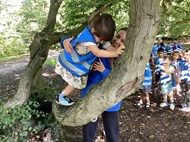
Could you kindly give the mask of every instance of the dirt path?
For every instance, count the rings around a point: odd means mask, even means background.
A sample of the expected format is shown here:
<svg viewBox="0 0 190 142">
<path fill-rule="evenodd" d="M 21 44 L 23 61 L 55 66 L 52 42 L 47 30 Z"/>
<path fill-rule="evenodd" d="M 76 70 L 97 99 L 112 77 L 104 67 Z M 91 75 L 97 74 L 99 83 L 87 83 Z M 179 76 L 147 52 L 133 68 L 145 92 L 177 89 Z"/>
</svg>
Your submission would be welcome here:
<svg viewBox="0 0 190 142">
<path fill-rule="evenodd" d="M 180 111 L 181 106 L 180 103 L 180 97 L 176 97 L 175 104 L 176 102 L 176 107 L 175 111 L 172 111 L 167 108 L 160 108 L 159 104 L 161 101 L 161 94 L 155 93 L 151 95 L 151 102 L 152 106 L 150 111 L 146 111 L 144 108 L 140 109 L 133 106 L 139 99 L 139 94 L 136 92 L 130 96 L 123 101 L 121 109 L 119 112 L 119 128 L 120 142 L 190 142 L 190 113 L 184 113 Z M 20 59 L 18 59 L 0 63 L 0 98 L 2 97 L 6 98 L 7 96 L 12 95 L 16 92 L 21 73 L 28 63 L 29 59 L 29 56 L 24 56 Z M 105 142 L 105 134 L 101 117 L 100 116 L 99 126 L 97 132 L 96 138 L 99 139 L 97 142 Z M 50 82 L 50 86 L 53 81 L 56 77 L 56 83 L 54 83 L 53 87 L 56 87 L 58 91 L 62 86 L 64 84 L 57 82 L 62 80 L 57 76 L 53 76 L 55 77 L 50 77 L 46 80 Z M 72 127 L 72 135 L 82 136 L 82 131 L 81 127 Z M 58 52 L 50 52 L 48 58 L 57 56 Z M 53 66 L 45 70 L 46 73 L 53 73 Z M 71 140 L 66 142 L 79 142 L 82 140 L 75 141 Z"/>
<path fill-rule="evenodd" d="M 18 59 L 12 59 L 8 61 L 0 62 L 0 76 L 3 76 L 10 73 L 21 71 L 26 67 L 29 61 L 29 57 L 30 59 L 29 55 L 25 55 L 20 58 Z M 49 50 L 48 59 L 53 58 L 51 57 L 56 57 L 58 55 L 58 51 L 54 50 Z"/>
</svg>

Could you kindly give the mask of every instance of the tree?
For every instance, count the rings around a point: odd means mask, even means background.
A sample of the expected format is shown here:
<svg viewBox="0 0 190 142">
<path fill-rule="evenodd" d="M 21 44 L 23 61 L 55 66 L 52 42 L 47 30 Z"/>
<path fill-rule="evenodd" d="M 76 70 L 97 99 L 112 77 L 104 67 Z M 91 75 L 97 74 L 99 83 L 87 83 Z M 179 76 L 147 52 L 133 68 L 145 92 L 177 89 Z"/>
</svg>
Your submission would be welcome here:
<svg viewBox="0 0 190 142">
<path fill-rule="evenodd" d="M 30 61 L 29 63 L 23 72 L 22 75 L 21 80 L 20 78 L 18 89 L 16 95 L 9 101 L 4 105 L 7 107 L 14 107 L 18 105 L 23 105 L 28 99 L 30 95 L 31 88 L 33 84 L 34 78 L 37 76 L 41 69 L 43 64 L 47 58 L 49 48 L 61 38 L 58 36 L 61 36 L 62 38 L 63 34 L 61 33 L 56 33 L 58 34 L 53 33 L 54 28 L 56 21 L 56 16 L 59 8 L 62 2 L 62 0 L 51 0 L 49 12 L 47 20 L 46 25 L 41 32 L 35 34 L 34 38 L 32 42 L 29 47 L 30 49 Z"/>
<path fill-rule="evenodd" d="M 27 45 L 31 42 L 34 36 L 36 31 L 41 31 L 43 28 L 45 24 L 47 18 L 48 8 L 49 3 L 47 2 L 50 0 L 43 0 L 39 1 L 33 0 L 24 0 L 21 8 L 19 11 L 19 15 L 21 18 L 20 22 L 17 25 L 17 30 L 21 35 L 22 39 L 24 40 Z"/>
<path fill-rule="evenodd" d="M 76 126 L 83 125 L 93 120 L 99 116 L 103 111 L 116 104 L 123 99 L 131 94 L 139 86 L 142 81 L 145 66 L 148 61 L 151 52 L 151 48 L 157 32 L 160 19 L 160 13 L 159 0 L 145 0 L 141 1 L 131 0 L 130 3 L 130 17 L 129 30 L 127 34 L 127 38 L 125 44 L 126 49 L 119 59 L 116 66 L 112 71 L 110 75 L 101 83 L 93 87 L 90 92 L 88 92 L 87 96 L 83 98 L 74 105 L 68 108 L 62 107 L 53 103 L 53 111 L 56 118 L 62 125 Z"/>
<path fill-rule="evenodd" d="M 177 38 L 180 36 L 184 35 L 188 35 L 190 32 L 190 18 L 189 20 L 190 14 L 189 15 L 190 11 L 189 7 L 190 5 L 190 0 L 173 0 L 175 1 L 169 0 L 163 0 L 161 4 L 162 4 L 162 19 L 161 24 L 160 33 L 166 36 L 171 37 Z"/>
<path fill-rule="evenodd" d="M 57 0 L 51 0 L 50 5 L 50 7 L 46 24 L 42 31 L 35 34 L 34 38 L 29 47 L 30 49 L 30 61 L 29 63 L 23 72 L 22 75 L 21 80 L 20 78 L 18 89 L 14 97 L 5 104 L 6 107 L 14 107 L 18 105 L 23 105 L 28 99 L 30 95 L 31 90 L 34 83 L 36 86 L 35 82 L 40 82 L 34 80 L 41 78 L 42 74 L 42 66 L 45 61 L 47 58 L 48 52 L 50 47 L 54 44 L 58 42 L 62 37 L 70 34 L 71 35 L 78 33 L 87 26 L 88 22 L 89 21 L 86 21 L 78 28 L 73 32 L 68 33 L 60 32 L 54 32 L 54 28 L 56 23 L 56 16 L 58 12 L 58 10 L 62 2 L 63 1 Z M 95 8 L 95 13 L 99 13 L 103 12 L 106 8 L 110 6 L 111 5 L 102 5 L 97 11 Z"/>
<path fill-rule="evenodd" d="M 63 108 L 54 104 L 53 107 L 56 118 L 61 124 L 66 125 L 73 126 L 82 125 L 87 123 L 98 116 L 100 114 L 106 109 L 112 106 L 126 97 L 132 93 L 138 87 L 142 80 L 145 66 L 148 60 L 158 27 L 159 23 L 160 13 L 159 4 L 159 0 L 145 0 L 141 1 L 131 0 L 130 3 L 130 19 L 128 35 L 126 41 L 125 45 L 126 47 L 125 51 L 119 59 L 116 66 L 106 80 L 100 84 L 95 86 L 87 95 L 87 96 L 75 104 L 75 105 L 68 108 Z M 33 80 L 39 70 L 45 61 L 46 60 L 49 48 L 61 38 L 65 33 L 57 33 L 53 32 L 55 26 L 56 20 L 56 16 L 59 8 L 63 0 L 51 0 L 49 13 L 48 15 L 46 27 L 40 32 L 36 34 L 30 46 L 30 61 L 28 65 L 24 71 L 20 80 L 18 90 L 16 94 L 13 99 L 5 104 L 6 107 L 13 107 L 17 105 L 22 105 L 28 100 L 30 93 Z M 107 5 L 102 5 L 94 12 L 102 12 Z M 87 25 L 87 21 L 85 21 L 82 26 L 75 31 L 75 34 L 82 29 Z M 69 33 L 72 35 L 74 33 Z"/>
</svg>

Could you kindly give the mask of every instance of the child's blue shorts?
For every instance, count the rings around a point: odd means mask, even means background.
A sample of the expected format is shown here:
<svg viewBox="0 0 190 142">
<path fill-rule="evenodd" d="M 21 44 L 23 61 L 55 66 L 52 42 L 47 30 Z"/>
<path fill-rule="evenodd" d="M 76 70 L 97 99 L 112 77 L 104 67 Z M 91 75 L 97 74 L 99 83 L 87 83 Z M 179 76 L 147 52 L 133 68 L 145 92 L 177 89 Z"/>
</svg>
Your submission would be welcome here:
<svg viewBox="0 0 190 142">
<path fill-rule="evenodd" d="M 144 93 L 149 94 L 151 91 L 151 85 L 145 85 L 147 86 L 142 86 L 142 89 Z"/>
<path fill-rule="evenodd" d="M 161 85 L 161 93 L 164 95 L 168 94 L 173 92 L 173 87 L 172 83 L 166 83 L 168 84 Z"/>
</svg>

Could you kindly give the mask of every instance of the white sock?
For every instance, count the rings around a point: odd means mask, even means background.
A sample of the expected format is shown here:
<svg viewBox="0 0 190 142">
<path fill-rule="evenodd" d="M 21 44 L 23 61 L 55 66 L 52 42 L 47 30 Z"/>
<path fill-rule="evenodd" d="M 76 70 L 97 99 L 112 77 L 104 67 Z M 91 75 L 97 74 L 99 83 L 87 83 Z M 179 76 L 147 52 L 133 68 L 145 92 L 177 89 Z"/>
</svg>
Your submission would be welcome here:
<svg viewBox="0 0 190 142">
<path fill-rule="evenodd" d="M 65 96 L 64 93 L 64 91 L 62 91 L 60 95 Z"/>
<path fill-rule="evenodd" d="M 138 102 L 141 104 L 143 104 L 143 101 L 141 100 Z"/>
</svg>

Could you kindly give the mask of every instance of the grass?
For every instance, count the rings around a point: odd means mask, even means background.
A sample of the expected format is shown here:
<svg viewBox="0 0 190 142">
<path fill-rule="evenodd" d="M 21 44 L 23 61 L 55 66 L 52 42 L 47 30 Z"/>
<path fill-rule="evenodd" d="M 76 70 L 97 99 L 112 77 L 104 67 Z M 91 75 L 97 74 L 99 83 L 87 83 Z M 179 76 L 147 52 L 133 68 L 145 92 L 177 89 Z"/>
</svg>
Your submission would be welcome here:
<svg viewBox="0 0 190 142">
<path fill-rule="evenodd" d="M 7 61 L 11 59 L 21 58 L 20 57 L 22 56 L 20 55 L 16 55 L 14 56 L 0 56 L 0 62 Z"/>
<path fill-rule="evenodd" d="M 47 59 L 44 64 L 44 65 L 48 65 L 55 66 L 55 65 L 57 61 L 57 57 L 52 57 L 51 59 Z"/>
</svg>

